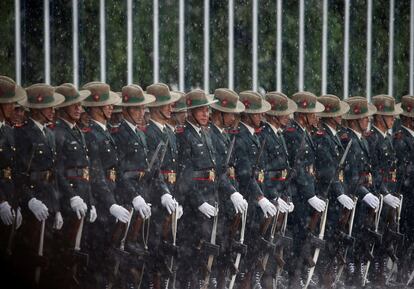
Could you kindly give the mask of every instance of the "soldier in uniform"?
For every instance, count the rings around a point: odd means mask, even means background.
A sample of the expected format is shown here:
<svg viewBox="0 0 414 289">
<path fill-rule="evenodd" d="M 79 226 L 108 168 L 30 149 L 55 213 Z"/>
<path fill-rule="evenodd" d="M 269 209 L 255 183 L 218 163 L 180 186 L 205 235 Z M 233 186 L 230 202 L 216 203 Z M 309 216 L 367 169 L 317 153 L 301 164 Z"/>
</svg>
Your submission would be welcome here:
<svg viewBox="0 0 414 289">
<path fill-rule="evenodd" d="M 377 286 L 385 286 L 385 277 L 384 272 L 387 258 L 390 257 L 394 262 L 396 259 L 394 249 L 397 245 L 395 237 L 391 233 L 397 231 L 396 222 L 397 215 L 393 213 L 400 205 L 400 200 L 396 189 L 397 175 L 397 162 L 396 153 L 392 141 L 392 137 L 389 131 L 392 127 L 396 116 L 402 112 L 401 108 L 395 106 L 395 101 L 393 97 L 386 95 L 377 95 L 372 98 L 372 103 L 378 109 L 374 115 L 373 124 L 371 130 L 365 135 L 368 142 L 372 165 L 374 190 L 384 196 L 383 202 L 387 205 L 383 209 L 380 230 L 383 235 L 382 243 L 376 249 L 374 270 L 370 271 L 374 274 Z"/>
<path fill-rule="evenodd" d="M 240 237 L 236 233 L 241 230 L 241 214 L 247 210 L 248 203 L 238 191 L 238 185 L 235 178 L 234 157 L 234 149 L 227 168 L 225 163 L 228 156 L 230 144 L 234 135 L 231 130 L 234 130 L 236 115 L 245 110 L 244 106 L 239 100 L 239 96 L 232 90 L 224 88 L 217 88 L 214 93 L 214 99 L 219 101 L 211 105 L 212 111 L 210 129 L 212 140 L 216 153 L 216 169 L 219 180 L 219 203 L 223 213 L 219 223 L 218 232 L 220 237 L 218 241 L 221 247 L 221 253 L 217 260 L 217 265 L 212 283 L 218 282 L 218 288 L 225 288 L 226 284 L 226 274 L 234 273 L 235 269 L 234 267 L 235 257 L 238 252 L 235 243 Z"/>
<path fill-rule="evenodd" d="M 24 89 L 18 85 L 11 79 L 5 76 L 0 76 L 0 263 L 3 265 L 7 258 L 12 252 L 11 241 L 16 229 L 20 227 L 22 219 L 14 184 L 13 179 L 15 164 L 15 146 L 13 129 L 9 126 L 8 122 L 12 116 L 15 103 L 26 98 L 26 93 Z"/>
<path fill-rule="evenodd" d="M 287 176 L 290 169 L 289 158 L 286 143 L 283 134 L 283 129 L 287 124 L 289 120 L 289 116 L 293 114 L 297 108 L 297 104 L 282 93 L 278 92 L 267 92 L 264 99 L 270 103 L 271 109 L 265 113 L 265 121 L 263 125 L 261 133 L 259 134 L 261 141 L 266 140 L 266 144 L 264 152 L 265 165 L 264 176 L 264 188 L 263 192 L 268 199 L 273 201 L 277 206 L 279 210 L 278 219 L 273 221 L 278 222 L 276 228 L 279 234 L 285 234 L 281 231 L 285 213 L 293 213 L 294 206 L 292 202 L 287 181 Z M 284 263 L 283 257 L 279 256 L 276 258 L 271 258 L 268 262 L 263 282 L 266 288 L 270 288 L 272 283 L 272 276 L 275 276 L 276 266 L 282 267 Z"/>
<path fill-rule="evenodd" d="M 311 267 L 315 265 L 312 259 L 313 249 L 309 244 L 311 236 L 317 232 L 313 232 L 308 223 L 311 215 L 315 216 L 315 212 L 321 214 L 325 209 L 326 205 L 325 201 L 318 195 L 315 189 L 315 159 L 316 147 L 312 139 L 310 134 L 316 122 L 316 118 L 315 114 L 324 111 L 324 106 L 317 99 L 314 94 L 307 92 L 299 92 L 292 95 L 292 100 L 299 106 L 294 114 L 294 119 L 284 132 L 289 158 L 289 163 L 293 170 L 294 176 L 290 184 L 291 188 L 292 201 L 295 205 L 296 209 L 288 221 L 288 225 L 293 231 L 293 258 L 289 265 L 288 270 L 290 278 L 290 288 L 296 288 L 299 286 L 300 278 L 305 265 Z"/>
<path fill-rule="evenodd" d="M 350 110 L 341 117 L 346 120 L 347 127 L 342 130 L 341 138 L 342 144 L 345 148 L 352 139 L 352 144 L 346 159 L 343 171 L 345 192 L 352 197 L 356 196 L 358 199 L 354 224 L 352 235 L 355 239 L 355 249 L 348 265 L 348 274 L 347 285 L 361 286 L 362 277 L 361 274 L 361 263 L 374 259 L 370 252 L 374 240 L 373 238 L 367 239 L 368 230 L 373 229 L 375 213 L 380 203 L 379 199 L 375 194 L 372 179 L 372 172 L 368 144 L 363 135 L 368 127 L 369 120 L 368 118 L 376 112 L 375 106 L 367 103 L 366 98 L 360 97 L 350 97 L 345 102 L 350 106 Z"/>
<path fill-rule="evenodd" d="M 258 156 L 262 149 L 259 137 L 255 131 L 259 129 L 263 113 L 267 112 L 272 107 L 269 103 L 263 99 L 259 93 L 251 91 L 244 91 L 240 93 L 240 101 L 244 104 L 245 108 L 241 115 L 241 119 L 239 132 L 236 136 L 235 155 L 235 163 L 236 179 L 239 184 L 239 190 L 243 197 L 248 200 L 249 206 L 247 220 L 247 233 L 245 238 L 248 249 L 247 254 L 243 260 L 242 273 L 242 286 L 261 288 L 260 282 L 262 274 L 260 257 L 266 253 L 267 245 L 264 239 L 266 232 L 261 232 L 260 227 L 263 222 L 268 218 L 272 218 L 276 214 L 277 210 L 274 204 L 266 198 L 263 191 L 264 173 L 265 164 L 264 155 L 258 160 Z"/>
<path fill-rule="evenodd" d="M 185 94 L 181 92 L 177 91 L 172 91 L 180 95 L 180 97 L 173 105 L 171 118 L 170 118 L 167 123 L 172 129 L 173 127 L 173 131 L 176 131 L 176 128 L 181 129 L 184 125 L 186 121 L 187 117 L 187 108 Z"/>
<path fill-rule="evenodd" d="M 46 84 L 34 84 L 26 89 L 27 99 L 19 102 L 24 107 L 30 108 L 31 115 L 25 124 L 15 130 L 16 158 L 16 184 L 18 184 L 19 196 L 24 221 L 22 227 L 19 254 L 22 254 L 18 264 L 25 268 L 21 268 L 21 272 L 27 273 L 28 280 L 34 280 L 36 284 L 44 284 L 41 286 L 48 286 L 49 281 L 46 274 L 41 274 L 40 269 L 44 270 L 36 257 L 40 254 L 48 258 L 52 256 L 53 236 L 52 228 L 60 230 L 63 224 L 60 205 L 60 196 L 57 186 L 56 155 L 56 147 L 54 135 L 45 125 L 53 119 L 55 107 L 64 101 L 64 96 L 55 92 L 55 88 Z M 31 260 L 36 262 L 27 262 L 27 256 L 32 256 Z"/>
<path fill-rule="evenodd" d="M 73 278 L 79 278 L 79 276 L 72 276 L 73 261 L 77 262 L 73 250 L 85 251 L 86 247 L 85 236 L 87 225 L 86 220 L 92 223 L 96 220 L 97 215 L 94 200 L 91 194 L 91 190 L 89 180 L 89 167 L 90 165 L 86 143 L 84 135 L 76 124 L 79 121 L 81 113 L 81 101 L 85 100 L 91 93 L 87 90 L 78 91 L 71 83 L 66 83 L 56 87 L 56 92 L 61 94 L 65 97 L 65 101 L 58 106 L 58 117 L 54 131 L 56 141 L 57 161 L 56 165 L 57 169 L 58 188 L 61 195 L 61 200 L 62 214 L 65 221 L 65 225 L 62 229 L 57 247 L 59 251 L 55 252 L 56 261 L 60 268 L 56 275 L 59 275 L 56 286 L 65 284 L 69 288 L 74 288 Z M 82 265 L 86 265 L 86 260 L 82 260 Z M 82 267 L 78 266 L 80 272 Z M 62 275 L 62 269 L 65 270 Z"/>
<path fill-rule="evenodd" d="M 400 128 L 395 132 L 393 139 L 393 143 L 397 159 L 397 192 L 404 196 L 403 200 L 400 225 L 401 231 L 405 236 L 404 247 L 398 251 L 398 257 L 402 261 L 399 270 L 400 279 L 405 283 L 407 282 L 407 275 L 414 270 L 413 264 L 414 256 L 414 218 L 412 218 L 412 214 L 414 207 L 414 197 L 412 189 L 414 185 L 414 96 L 407 95 L 402 97 L 401 103 L 397 104 L 396 106 L 402 109 L 402 113 L 400 114 L 401 124 Z"/>
<path fill-rule="evenodd" d="M 122 204 L 120 199 L 115 195 L 116 181 L 119 176 L 119 161 L 116 144 L 109 132 L 107 127 L 107 123 L 111 116 L 113 105 L 118 103 L 120 99 L 116 93 L 111 91 L 109 85 L 99 82 L 90 82 L 83 86 L 83 90 L 88 90 L 92 93 L 81 103 L 88 109 L 91 118 L 89 129 L 85 134 L 85 138 L 90 162 L 89 173 L 92 197 L 95 201 L 96 212 L 98 217 L 93 227 L 91 227 L 88 233 L 88 248 L 90 253 L 89 266 L 90 277 L 89 282 L 85 287 L 90 288 L 103 287 L 108 284 L 113 262 L 113 256 L 110 254 L 103 254 L 103 252 L 111 253 L 110 250 L 114 244 L 112 244 L 112 235 L 116 222 L 125 223 L 129 222 L 130 218 L 130 213 Z"/>
</svg>

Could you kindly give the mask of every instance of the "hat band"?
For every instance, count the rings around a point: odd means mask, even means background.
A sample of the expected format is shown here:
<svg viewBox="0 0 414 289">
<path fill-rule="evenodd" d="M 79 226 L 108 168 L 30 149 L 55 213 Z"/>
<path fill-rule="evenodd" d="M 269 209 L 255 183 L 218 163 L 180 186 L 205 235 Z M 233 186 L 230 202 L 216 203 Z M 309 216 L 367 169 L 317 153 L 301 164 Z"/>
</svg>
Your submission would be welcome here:
<svg viewBox="0 0 414 289">
<path fill-rule="evenodd" d="M 271 110 L 272 109 L 274 111 L 285 111 L 289 108 L 288 107 L 287 103 L 280 103 L 278 104 L 272 104 Z"/>
<path fill-rule="evenodd" d="M 156 101 L 159 102 L 166 102 L 170 100 L 171 98 L 171 96 L 170 95 L 166 95 L 164 96 L 156 96 Z"/>
<path fill-rule="evenodd" d="M 250 103 L 250 102 L 246 100 L 242 102 L 244 103 L 242 104 L 244 104 L 246 109 L 253 110 L 258 110 L 262 108 L 262 107 L 261 103 L 257 104 L 259 103 Z"/>
<path fill-rule="evenodd" d="M 0 89 L 0 98 L 13 98 L 15 95 L 15 91 L 4 91 Z"/>
<path fill-rule="evenodd" d="M 230 102 L 229 100 L 225 99 L 221 99 L 216 96 L 214 96 L 214 99 L 219 101 L 218 104 L 222 107 L 234 109 L 237 107 L 236 103 Z"/>
<path fill-rule="evenodd" d="M 140 103 L 144 101 L 145 99 L 144 97 L 138 96 L 132 96 L 124 95 L 123 98 L 123 103 Z"/>
<path fill-rule="evenodd" d="M 302 100 L 295 103 L 297 104 L 299 108 L 306 109 L 314 109 L 316 106 L 316 102 L 310 102 L 306 100 Z"/>
<path fill-rule="evenodd" d="M 394 110 L 394 106 L 385 106 L 381 104 L 377 105 L 379 106 L 376 105 L 376 107 L 379 113 L 380 112 L 393 112 Z"/>
<path fill-rule="evenodd" d="M 186 105 L 183 103 L 176 103 L 174 107 L 176 109 L 181 109 L 186 108 Z"/>
<path fill-rule="evenodd" d="M 401 106 L 403 110 L 409 113 L 411 113 L 413 110 L 414 105 L 409 104 L 405 103 L 401 103 L 403 104 Z"/>
<path fill-rule="evenodd" d="M 97 94 L 99 93 L 93 94 L 92 94 L 84 101 L 91 102 L 98 102 L 107 101 L 109 98 L 109 92 L 105 92 L 107 93 Z"/>
<path fill-rule="evenodd" d="M 46 95 L 48 96 L 40 95 L 32 96 L 34 95 L 30 96 L 28 96 L 28 102 L 34 104 L 46 104 L 51 103 L 55 100 L 54 99 L 53 95 Z"/>
<path fill-rule="evenodd" d="M 79 94 L 75 94 L 77 95 L 67 96 L 65 94 L 65 102 L 73 101 L 74 100 L 80 97 L 80 96 Z"/>
<path fill-rule="evenodd" d="M 333 106 L 329 104 L 326 104 L 324 105 L 325 107 L 324 113 L 335 113 L 339 111 L 340 111 L 340 107 L 338 106 Z"/>
<path fill-rule="evenodd" d="M 204 105 L 208 103 L 208 100 L 206 99 L 188 99 L 187 101 L 187 105 L 190 106 L 197 106 Z"/>
</svg>

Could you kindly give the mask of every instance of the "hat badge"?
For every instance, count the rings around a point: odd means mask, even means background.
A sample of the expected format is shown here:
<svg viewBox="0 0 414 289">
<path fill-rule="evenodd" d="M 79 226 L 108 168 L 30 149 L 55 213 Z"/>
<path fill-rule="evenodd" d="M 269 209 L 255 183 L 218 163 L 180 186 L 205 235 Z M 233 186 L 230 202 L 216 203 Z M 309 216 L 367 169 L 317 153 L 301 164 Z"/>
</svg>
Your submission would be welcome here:
<svg viewBox="0 0 414 289">
<path fill-rule="evenodd" d="M 247 100 L 243 100 L 243 104 L 245 105 L 246 109 L 249 109 L 250 108 L 250 104 L 249 100 L 245 99 Z"/>
<path fill-rule="evenodd" d="M 385 104 L 381 103 L 377 105 L 377 107 L 379 111 L 383 111 L 384 109 L 384 105 Z"/>
<path fill-rule="evenodd" d="M 221 104 L 224 108 L 225 107 L 229 104 L 228 103 L 227 99 L 223 99 L 221 102 Z"/>
<path fill-rule="evenodd" d="M 36 98 L 37 102 L 40 103 L 43 101 L 43 97 L 40 93 Z"/>
<path fill-rule="evenodd" d="M 359 105 L 355 105 L 353 109 L 353 112 L 356 114 L 360 114 L 361 113 L 361 109 Z"/>
<path fill-rule="evenodd" d="M 123 97 L 124 102 L 127 102 L 129 99 L 129 95 L 127 94 L 126 93 Z"/>
<path fill-rule="evenodd" d="M 93 96 L 93 100 L 95 101 L 99 101 L 100 97 L 98 94 L 96 94 Z"/>
<path fill-rule="evenodd" d="M 302 103 L 300 103 L 302 108 L 306 108 L 308 105 L 308 103 L 306 99 L 305 99 L 300 102 Z"/>
<path fill-rule="evenodd" d="M 406 111 L 409 112 L 413 111 L 412 110 L 412 106 L 411 105 L 407 105 L 406 107 Z"/>
<path fill-rule="evenodd" d="M 273 100 L 270 101 L 271 107 L 273 109 L 277 108 L 276 107 L 276 102 Z"/>
<path fill-rule="evenodd" d="M 330 112 L 332 108 L 332 105 L 330 104 L 325 104 L 325 110 L 326 112 Z"/>
<path fill-rule="evenodd" d="M 191 106 L 192 104 L 192 100 L 191 99 L 187 99 L 186 104 L 187 102 L 187 106 Z"/>
</svg>

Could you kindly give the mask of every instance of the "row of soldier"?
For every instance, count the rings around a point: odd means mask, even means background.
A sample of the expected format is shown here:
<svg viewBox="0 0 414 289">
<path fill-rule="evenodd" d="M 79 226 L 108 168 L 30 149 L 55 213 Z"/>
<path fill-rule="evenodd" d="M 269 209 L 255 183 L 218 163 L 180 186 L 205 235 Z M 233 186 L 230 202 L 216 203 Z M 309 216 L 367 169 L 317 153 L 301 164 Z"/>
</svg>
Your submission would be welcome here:
<svg viewBox="0 0 414 289">
<path fill-rule="evenodd" d="M 362 97 L 352 97 L 344 101 L 333 95 L 316 96 L 308 92 L 298 92 L 290 98 L 279 92 L 269 92 L 264 97 L 253 91 L 235 92 L 229 89 L 216 89 L 212 96 L 197 88 L 185 94 L 170 91 L 167 85 L 159 83 L 148 86 L 145 92 L 137 85 L 124 86 L 121 93 L 112 92 L 106 83 L 88 82 L 79 92 L 71 83 L 54 87 L 44 84 L 36 84 L 24 89 L 3 75 L 0 79 L 0 202 L 2 263 L 28 283 L 41 288 L 167 288 L 286 288 L 356 286 L 384 286 L 397 283 L 409 284 L 413 277 L 412 258 L 414 227 L 410 212 L 414 205 L 412 191 L 414 152 L 414 96 L 404 96 L 398 105 L 391 96 L 381 95 L 373 97 L 372 104 Z M 16 103 L 30 111 L 26 121 L 10 126 Z M 114 104 L 121 109 L 119 124 L 111 121 Z M 401 123 L 391 136 L 390 131 L 398 114 Z M 374 116 L 370 131 L 369 119 Z"/>
</svg>

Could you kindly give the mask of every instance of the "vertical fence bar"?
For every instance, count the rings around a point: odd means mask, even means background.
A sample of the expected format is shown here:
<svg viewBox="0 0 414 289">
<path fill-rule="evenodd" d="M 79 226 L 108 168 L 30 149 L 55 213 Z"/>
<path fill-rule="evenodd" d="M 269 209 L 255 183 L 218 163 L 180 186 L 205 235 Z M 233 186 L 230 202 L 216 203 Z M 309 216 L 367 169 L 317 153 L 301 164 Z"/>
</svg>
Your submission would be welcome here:
<svg viewBox="0 0 414 289">
<path fill-rule="evenodd" d="M 184 29 L 185 25 L 184 10 L 184 0 L 180 0 L 179 5 L 179 90 L 184 92 L 185 88 L 185 67 L 184 54 L 185 50 L 184 41 Z"/>
<path fill-rule="evenodd" d="M 282 0 L 277 0 L 277 24 L 276 28 L 277 32 L 276 39 L 277 43 L 276 52 L 276 90 L 280 92 L 282 91 Z"/>
<path fill-rule="evenodd" d="M 389 60 L 388 79 L 388 94 L 392 96 L 393 94 L 393 69 L 394 49 L 394 0 L 390 0 L 389 24 L 389 57 L 388 62 Z"/>
<path fill-rule="evenodd" d="M 372 0 L 367 0 L 367 43 L 366 60 L 367 64 L 366 69 L 366 96 L 369 103 L 371 100 L 371 68 L 372 46 Z"/>
<path fill-rule="evenodd" d="M 21 27 L 20 22 L 21 24 L 20 7 L 20 0 L 15 0 L 15 73 L 16 83 L 20 85 L 21 85 Z"/>
<path fill-rule="evenodd" d="M 73 82 L 74 84 L 78 89 L 79 85 L 79 53 L 78 26 L 78 0 L 72 0 L 72 18 L 73 40 L 72 44 L 73 58 Z"/>
<path fill-rule="evenodd" d="M 229 0 L 228 5 L 228 17 L 229 21 L 228 26 L 228 85 L 230 89 L 234 89 L 234 9 L 234 2 L 233 0 Z"/>
<path fill-rule="evenodd" d="M 101 82 L 106 82 L 106 36 L 105 31 L 106 33 L 105 12 L 105 0 L 100 0 L 100 67 L 101 69 L 100 74 Z"/>
<path fill-rule="evenodd" d="M 127 80 L 128 84 L 132 84 L 133 82 L 133 33 L 132 4 L 132 0 L 127 0 Z"/>
<path fill-rule="evenodd" d="M 345 4 L 345 8 L 344 31 L 345 29 L 344 38 L 344 66 L 343 85 L 343 99 L 347 99 L 349 95 L 349 32 L 350 4 L 350 0 L 344 0 Z"/>
<path fill-rule="evenodd" d="M 299 5 L 299 70 L 298 89 L 299 91 L 303 91 L 304 87 L 304 40 L 305 42 L 304 35 L 304 0 L 300 0 Z"/>
<path fill-rule="evenodd" d="M 209 64 L 210 60 L 209 49 L 209 30 L 210 32 L 209 25 L 210 18 L 209 15 L 209 0 L 204 0 L 204 89 L 208 94 L 209 92 Z"/>
<path fill-rule="evenodd" d="M 153 0 L 153 56 L 153 80 L 156 84 L 159 80 L 159 5 L 158 0 Z"/>
<path fill-rule="evenodd" d="M 49 4 L 49 0 L 44 0 L 44 60 L 45 78 L 45 82 L 46 84 L 50 84 L 50 34 L 50 17 Z"/>
<path fill-rule="evenodd" d="M 322 95 L 326 94 L 327 86 L 327 49 L 328 29 L 328 0 L 323 0 L 323 12 L 322 43 L 322 69 L 321 67 L 322 73 L 322 80 L 321 91 Z"/>
<path fill-rule="evenodd" d="M 411 0 L 410 15 L 410 64 L 409 68 L 410 70 L 409 77 L 410 75 L 409 84 L 409 94 L 412 95 L 414 94 L 414 0 Z"/>
<path fill-rule="evenodd" d="M 257 0 L 253 0 L 252 15 L 253 19 L 252 20 L 253 31 L 252 48 L 252 89 L 253 91 L 257 91 L 258 83 L 257 84 L 258 63 L 258 10 L 258 5 Z"/>
</svg>

